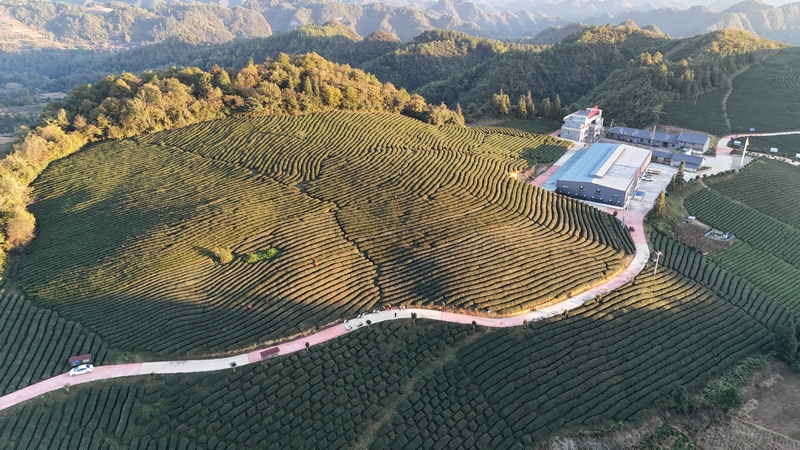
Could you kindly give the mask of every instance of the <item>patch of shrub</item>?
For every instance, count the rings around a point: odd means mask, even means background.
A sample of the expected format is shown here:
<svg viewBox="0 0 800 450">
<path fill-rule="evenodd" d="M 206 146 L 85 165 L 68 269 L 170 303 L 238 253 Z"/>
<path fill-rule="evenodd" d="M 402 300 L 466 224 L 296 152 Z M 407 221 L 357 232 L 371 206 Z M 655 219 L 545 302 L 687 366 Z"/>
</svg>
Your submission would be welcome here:
<svg viewBox="0 0 800 450">
<path fill-rule="evenodd" d="M 234 258 L 232 251 L 227 247 L 217 246 L 211 249 L 219 263 L 224 264 L 230 263 Z"/>
<path fill-rule="evenodd" d="M 271 259 L 275 257 L 280 254 L 280 250 L 274 247 L 271 247 L 265 250 L 261 250 L 241 256 L 241 261 L 246 263 L 251 264 Z"/>
</svg>

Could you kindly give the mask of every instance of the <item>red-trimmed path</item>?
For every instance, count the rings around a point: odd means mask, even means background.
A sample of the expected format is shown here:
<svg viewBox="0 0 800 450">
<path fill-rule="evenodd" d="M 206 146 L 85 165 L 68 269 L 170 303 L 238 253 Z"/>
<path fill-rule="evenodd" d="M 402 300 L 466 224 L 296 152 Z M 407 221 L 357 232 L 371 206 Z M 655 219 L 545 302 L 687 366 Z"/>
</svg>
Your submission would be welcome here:
<svg viewBox="0 0 800 450">
<path fill-rule="evenodd" d="M 366 314 L 358 319 L 352 319 L 346 324 L 338 324 L 308 336 L 235 356 L 215 359 L 156 362 L 100 366 L 96 366 L 91 374 L 70 377 L 65 373 L 37 383 L 7 395 L 0 397 L 0 410 L 4 409 L 49 392 L 80 384 L 100 380 L 139 375 L 187 373 L 230 369 L 233 362 L 237 366 L 261 362 L 261 351 L 278 347 L 280 356 L 303 350 L 306 343 L 312 346 L 337 338 L 357 329 L 357 325 L 360 321 L 365 327 L 367 319 L 374 323 L 399 319 L 409 319 L 414 312 L 420 318 L 466 324 L 476 323 L 483 326 L 496 327 L 520 326 L 525 321 L 531 322 L 554 316 L 578 307 L 598 295 L 607 293 L 625 284 L 641 272 L 648 260 L 650 254 L 643 228 L 643 214 L 628 212 L 627 223 L 635 228 L 633 238 L 636 245 L 636 252 L 630 265 L 615 277 L 580 294 L 562 301 L 549 307 L 515 316 L 492 318 L 414 308 L 397 311 L 384 311 Z M 346 329 L 349 324 L 353 330 Z"/>
</svg>

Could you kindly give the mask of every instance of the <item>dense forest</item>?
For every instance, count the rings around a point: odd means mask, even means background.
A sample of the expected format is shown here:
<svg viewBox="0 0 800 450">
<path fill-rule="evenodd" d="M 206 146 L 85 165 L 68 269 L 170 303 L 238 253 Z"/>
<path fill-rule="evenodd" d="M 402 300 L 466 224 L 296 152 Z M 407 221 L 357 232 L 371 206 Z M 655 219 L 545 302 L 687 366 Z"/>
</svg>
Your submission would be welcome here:
<svg viewBox="0 0 800 450">
<path fill-rule="evenodd" d="M 741 31 L 723 30 L 687 39 L 672 39 L 655 29 L 640 29 L 632 25 L 589 27 L 569 36 L 556 45 L 543 47 L 480 38 L 453 31 L 428 30 L 405 44 L 386 32 L 376 32 L 364 38 L 338 21 L 322 26 L 306 25 L 290 32 L 267 37 L 236 40 L 216 45 L 199 45 L 174 36 L 160 43 L 112 53 L 90 50 L 65 50 L 49 49 L 20 53 L 0 52 L 0 84 L 15 83 L 23 87 L 12 93 L 0 92 L 0 107 L 40 103 L 37 93 L 67 91 L 74 86 L 104 78 L 107 74 L 188 67 L 209 71 L 216 65 L 231 70 L 240 70 L 251 61 L 261 62 L 285 52 L 294 56 L 314 52 L 327 60 L 360 68 L 381 80 L 420 94 L 434 104 L 445 103 L 452 109 L 461 104 L 468 120 L 493 115 L 541 116 L 558 120 L 563 108 L 576 109 L 599 103 L 615 123 L 633 126 L 647 126 L 659 120 L 662 106 L 672 101 L 712 90 L 724 84 L 730 74 L 782 44 L 758 38 Z M 0 128 L 7 130 L 24 122 L 24 117 L 4 116 Z"/>
</svg>

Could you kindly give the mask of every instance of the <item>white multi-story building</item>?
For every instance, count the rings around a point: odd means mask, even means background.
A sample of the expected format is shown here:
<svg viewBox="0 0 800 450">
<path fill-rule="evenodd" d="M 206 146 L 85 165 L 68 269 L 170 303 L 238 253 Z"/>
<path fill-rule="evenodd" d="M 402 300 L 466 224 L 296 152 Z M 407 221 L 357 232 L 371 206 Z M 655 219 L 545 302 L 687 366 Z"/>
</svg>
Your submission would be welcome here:
<svg viewBox="0 0 800 450">
<path fill-rule="evenodd" d="M 564 122 L 561 128 L 561 137 L 567 139 L 579 142 L 591 143 L 596 141 L 600 138 L 603 126 L 602 110 L 597 106 L 572 113 L 563 118 Z"/>
</svg>

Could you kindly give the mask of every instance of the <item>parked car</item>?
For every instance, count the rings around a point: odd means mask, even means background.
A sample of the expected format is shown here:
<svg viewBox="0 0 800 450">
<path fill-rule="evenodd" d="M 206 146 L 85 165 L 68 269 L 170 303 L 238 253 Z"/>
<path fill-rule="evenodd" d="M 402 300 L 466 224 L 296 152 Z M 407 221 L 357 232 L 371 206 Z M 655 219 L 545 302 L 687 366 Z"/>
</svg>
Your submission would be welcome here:
<svg viewBox="0 0 800 450">
<path fill-rule="evenodd" d="M 69 376 L 75 376 L 89 373 L 93 372 L 94 367 L 90 364 L 83 364 L 85 365 L 80 365 L 73 368 L 69 371 Z"/>
<path fill-rule="evenodd" d="M 643 182 L 644 181 L 653 181 L 653 177 L 648 175 L 646 175 L 642 177 Z"/>
</svg>

